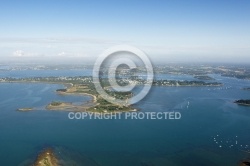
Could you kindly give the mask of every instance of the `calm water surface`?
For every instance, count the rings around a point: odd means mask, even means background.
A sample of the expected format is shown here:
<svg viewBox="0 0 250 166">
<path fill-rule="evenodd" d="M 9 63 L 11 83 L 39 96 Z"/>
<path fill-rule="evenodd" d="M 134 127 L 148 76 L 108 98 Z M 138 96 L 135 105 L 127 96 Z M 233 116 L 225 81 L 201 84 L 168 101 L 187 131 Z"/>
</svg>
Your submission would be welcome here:
<svg viewBox="0 0 250 166">
<path fill-rule="evenodd" d="M 224 83 L 224 87 L 153 87 L 149 95 L 142 101 L 135 106 L 144 111 L 179 111 L 183 114 L 181 120 L 92 120 L 88 119 L 80 120 L 69 120 L 67 112 L 57 111 L 47 111 L 43 108 L 53 100 L 76 102 L 92 100 L 87 96 L 63 96 L 55 94 L 55 90 L 62 87 L 62 85 L 36 84 L 0 83 L 0 165 L 16 166 L 17 165 L 25 165 L 31 161 L 40 149 L 45 147 L 53 146 L 61 156 L 67 160 L 75 160 L 78 165 L 125 166 L 164 166 L 168 165 L 172 166 L 181 166 L 185 165 L 198 166 L 224 165 L 231 166 L 237 165 L 239 161 L 250 156 L 246 151 L 250 150 L 250 107 L 238 106 L 232 102 L 236 99 L 250 99 L 250 91 L 243 90 L 240 88 L 249 86 L 250 81 L 221 77 L 217 75 L 213 75 L 218 81 Z M 29 106 L 37 108 L 35 111 L 27 112 L 19 112 L 15 109 Z"/>
</svg>

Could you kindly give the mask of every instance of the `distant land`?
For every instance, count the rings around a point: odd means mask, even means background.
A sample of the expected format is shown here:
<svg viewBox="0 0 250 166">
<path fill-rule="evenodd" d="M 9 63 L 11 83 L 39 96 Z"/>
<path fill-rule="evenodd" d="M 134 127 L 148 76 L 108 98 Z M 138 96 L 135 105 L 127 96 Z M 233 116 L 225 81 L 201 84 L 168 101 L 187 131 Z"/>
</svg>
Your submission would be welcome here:
<svg viewBox="0 0 250 166">
<path fill-rule="evenodd" d="M 216 74 L 227 77 L 232 77 L 240 79 L 250 79 L 250 65 L 244 64 L 229 64 L 207 63 L 199 63 L 195 64 L 179 63 L 170 63 L 168 64 L 154 65 L 154 70 L 155 74 L 173 74 L 178 75 L 185 74 L 183 75 L 204 76 L 210 74 Z M 34 63 L 29 64 L 25 63 L 26 64 L 21 64 L 19 63 L 10 65 L 6 63 L 0 63 L 0 72 L 3 71 L 15 71 L 38 70 L 79 70 L 92 69 L 94 65 L 74 64 L 75 65 L 69 64 L 40 64 Z M 145 72 L 145 68 L 138 67 L 137 71 L 141 72 Z"/>
</svg>

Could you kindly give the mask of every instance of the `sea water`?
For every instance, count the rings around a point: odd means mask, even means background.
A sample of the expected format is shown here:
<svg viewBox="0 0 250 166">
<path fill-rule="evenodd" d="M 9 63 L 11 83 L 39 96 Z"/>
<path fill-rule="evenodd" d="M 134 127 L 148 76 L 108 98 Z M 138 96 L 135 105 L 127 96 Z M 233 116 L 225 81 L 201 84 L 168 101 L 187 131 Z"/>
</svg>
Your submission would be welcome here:
<svg viewBox="0 0 250 166">
<path fill-rule="evenodd" d="M 64 85 L 47 84 L 21 83 L 0 83 L 0 165 L 16 166 L 27 163 L 33 160 L 37 153 L 42 149 L 48 147 L 55 147 L 62 155 L 66 160 L 77 160 L 78 165 L 127 166 L 129 165 L 134 166 L 164 166 L 168 165 L 178 166 L 187 165 L 198 166 L 225 165 L 232 166 L 236 165 L 243 159 L 249 157 L 248 151 L 250 150 L 250 107 L 236 105 L 233 101 L 237 99 L 250 99 L 250 91 L 241 89 L 249 86 L 250 81 L 231 78 L 222 77 L 218 75 L 212 75 L 218 82 L 222 82 L 225 85 L 221 87 L 159 87 L 153 86 L 148 96 L 134 106 L 140 109 L 140 111 L 149 112 L 179 111 L 182 115 L 181 119 L 177 120 L 150 120 L 146 119 L 136 120 L 127 119 L 99 120 L 88 119 L 76 120 L 69 120 L 68 116 L 68 112 L 60 111 L 51 111 L 45 110 L 45 106 L 52 101 L 86 102 L 92 99 L 88 96 L 80 96 L 58 95 L 54 91 Z M 32 107 L 36 110 L 28 112 L 18 112 L 17 108 Z"/>
</svg>

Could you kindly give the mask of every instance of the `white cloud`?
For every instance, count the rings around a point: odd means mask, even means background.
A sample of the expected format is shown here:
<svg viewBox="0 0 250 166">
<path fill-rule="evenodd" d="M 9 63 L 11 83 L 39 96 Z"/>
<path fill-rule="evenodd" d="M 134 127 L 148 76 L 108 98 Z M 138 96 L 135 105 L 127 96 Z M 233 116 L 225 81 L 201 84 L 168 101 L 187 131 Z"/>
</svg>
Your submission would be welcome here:
<svg viewBox="0 0 250 166">
<path fill-rule="evenodd" d="M 58 56 L 66 56 L 67 54 L 67 53 L 63 51 L 63 52 L 58 53 Z"/>
<path fill-rule="evenodd" d="M 23 50 L 17 50 L 13 52 L 13 56 L 16 57 L 21 57 L 25 55 Z"/>
<path fill-rule="evenodd" d="M 17 58 L 18 57 L 27 58 L 31 58 L 44 57 L 44 54 L 35 53 L 31 52 L 27 52 L 22 50 L 17 50 L 13 52 L 11 56 L 12 57 Z"/>
</svg>

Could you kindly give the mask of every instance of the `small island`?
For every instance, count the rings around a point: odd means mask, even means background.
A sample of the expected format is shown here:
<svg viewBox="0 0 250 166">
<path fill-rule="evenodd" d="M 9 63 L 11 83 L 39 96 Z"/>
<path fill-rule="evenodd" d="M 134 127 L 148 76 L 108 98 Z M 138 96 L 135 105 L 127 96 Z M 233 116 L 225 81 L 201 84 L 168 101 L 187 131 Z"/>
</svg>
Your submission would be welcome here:
<svg viewBox="0 0 250 166">
<path fill-rule="evenodd" d="M 241 162 L 240 166 L 250 166 L 250 161 L 244 161 L 242 162 Z"/>
<path fill-rule="evenodd" d="M 248 88 L 243 88 L 243 90 L 250 90 L 250 87 L 246 87 Z"/>
<path fill-rule="evenodd" d="M 197 75 L 193 77 L 200 80 L 215 80 L 215 79 L 209 76 L 205 75 Z"/>
<path fill-rule="evenodd" d="M 250 100 L 246 100 L 240 99 L 242 100 L 237 100 L 233 102 L 240 105 L 249 106 L 250 106 Z"/>
<path fill-rule="evenodd" d="M 55 155 L 52 149 L 50 148 L 48 148 L 44 150 L 39 154 L 38 154 L 37 158 L 34 164 L 32 165 L 37 166 L 59 166 L 58 161 L 58 160 Z"/>
</svg>

